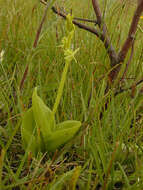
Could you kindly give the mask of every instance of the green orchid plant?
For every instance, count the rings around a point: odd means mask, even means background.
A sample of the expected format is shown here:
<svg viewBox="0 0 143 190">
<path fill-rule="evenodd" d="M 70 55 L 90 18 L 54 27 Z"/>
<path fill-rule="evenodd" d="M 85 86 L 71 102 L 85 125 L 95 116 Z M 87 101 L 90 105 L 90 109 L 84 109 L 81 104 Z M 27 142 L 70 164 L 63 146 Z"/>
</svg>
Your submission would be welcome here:
<svg viewBox="0 0 143 190">
<path fill-rule="evenodd" d="M 80 128 L 81 127 L 81 123 L 80 121 L 70 120 L 62 122 L 63 123 L 56 124 L 55 118 L 55 114 L 57 110 L 63 91 L 64 85 L 66 78 L 68 70 L 69 65 L 73 59 L 75 60 L 74 54 L 79 50 L 72 51 L 71 46 L 71 41 L 73 37 L 75 29 L 75 28 L 72 22 L 72 16 L 68 15 L 67 14 L 66 29 L 66 36 L 63 38 L 61 47 L 62 47 L 64 51 L 65 61 L 65 65 L 57 94 L 57 99 L 56 97 L 55 103 L 53 107 L 53 110 L 50 110 L 50 108 L 44 104 L 43 100 L 37 95 L 37 88 L 35 88 L 32 97 L 32 107 L 27 111 L 23 114 L 21 129 L 21 133 L 23 144 L 24 149 L 27 150 L 32 153 L 33 156 L 35 156 L 40 152 L 44 153 L 47 152 L 52 152 L 56 150 L 58 148 L 65 144 L 73 138 Z"/>
</svg>

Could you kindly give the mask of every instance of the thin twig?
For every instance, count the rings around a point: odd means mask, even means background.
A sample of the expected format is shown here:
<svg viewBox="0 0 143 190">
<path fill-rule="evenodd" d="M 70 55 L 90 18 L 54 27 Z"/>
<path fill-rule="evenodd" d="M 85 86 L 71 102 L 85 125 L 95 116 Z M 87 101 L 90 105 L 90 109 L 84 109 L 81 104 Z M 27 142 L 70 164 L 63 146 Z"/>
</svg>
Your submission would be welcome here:
<svg viewBox="0 0 143 190">
<path fill-rule="evenodd" d="M 129 87 L 130 88 L 121 89 L 115 93 L 115 97 L 116 96 L 126 91 L 131 90 L 132 90 L 133 86 L 137 87 L 139 85 L 142 83 L 143 83 L 143 78 L 141 79 L 137 82 Z"/>
<path fill-rule="evenodd" d="M 48 9 L 51 3 L 51 1 L 47 4 L 46 5 L 46 6 L 42 19 L 37 31 L 35 39 L 33 44 L 33 48 L 36 48 L 37 46 L 40 35 L 44 22 L 45 22 Z M 24 83 L 28 74 L 29 66 L 30 63 L 27 63 L 24 73 L 22 79 L 20 83 L 20 92 L 22 90 Z"/>
<path fill-rule="evenodd" d="M 50 1 L 47 5 L 45 10 L 40 24 L 36 34 L 35 40 L 33 46 L 34 49 L 35 47 L 36 49 L 37 45 L 40 35 L 43 25 L 46 19 L 47 13 L 49 7 L 51 2 Z"/>
<path fill-rule="evenodd" d="M 77 20 L 91 23 L 98 24 L 97 20 L 94 20 L 82 18 L 75 17 L 72 19 Z"/>
<path fill-rule="evenodd" d="M 20 92 L 22 90 L 24 83 L 24 82 L 26 79 L 28 73 L 29 67 L 29 62 L 26 66 L 22 79 L 20 83 Z"/>
</svg>

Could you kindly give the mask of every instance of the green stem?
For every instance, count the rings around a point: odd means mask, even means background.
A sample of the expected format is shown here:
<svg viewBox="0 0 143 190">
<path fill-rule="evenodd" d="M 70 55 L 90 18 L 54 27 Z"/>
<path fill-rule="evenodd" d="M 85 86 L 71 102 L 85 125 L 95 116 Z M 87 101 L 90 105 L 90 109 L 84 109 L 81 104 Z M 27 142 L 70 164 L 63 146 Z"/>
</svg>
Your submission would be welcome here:
<svg viewBox="0 0 143 190">
<path fill-rule="evenodd" d="M 55 114 L 59 105 L 60 101 L 62 95 L 65 82 L 67 73 L 68 71 L 69 66 L 70 62 L 69 60 L 66 60 L 65 66 L 63 71 L 62 76 L 58 90 L 57 95 L 54 106 L 53 107 L 53 114 Z"/>
</svg>

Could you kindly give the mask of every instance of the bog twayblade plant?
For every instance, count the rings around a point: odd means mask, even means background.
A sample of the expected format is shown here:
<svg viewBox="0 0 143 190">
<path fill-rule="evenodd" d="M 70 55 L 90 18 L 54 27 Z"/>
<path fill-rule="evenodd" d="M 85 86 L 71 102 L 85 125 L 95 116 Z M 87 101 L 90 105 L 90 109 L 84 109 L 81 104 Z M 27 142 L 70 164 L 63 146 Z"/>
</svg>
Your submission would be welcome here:
<svg viewBox="0 0 143 190">
<path fill-rule="evenodd" d="M 50 108 L 44 104 L 43 100 L 37 95 L 37 88 L 35 88 L 32 97 L 32 107 L 27 111 L 23 114 L 23 116 L 21 128 L 21 133 L 23 144 L 24 149 L 27 150 L 33 154 L 33 156 L 36 156 L 38 152 L 48 152 L 55 151 L 55 150 L 63 145 L 73 138 L 74 136 L 78 131 L 80 129 L 81 123 L 80 121 L 70 120 L 62 122 L 63 123 L 56 124 L 55 118 L 55 114 L 57 110 L 63 92 L 64 84 L 65 83 L 69 65 L 73 59 L 75 60 L 74 56 L 75 54 L 78 50 L 73 51 L 71 48 L 71 41 L 75 30 L 74 26 L 72 22 L 72 18 L 69 14 L 67 17 L 66 26 L 66 36 L 63 38 L 61 47 L 64 49 L 65 62 L 65 66 L 62 75 L 54 106 L 53 105 L 53 110 L 50 110 Z"/>
</svg>

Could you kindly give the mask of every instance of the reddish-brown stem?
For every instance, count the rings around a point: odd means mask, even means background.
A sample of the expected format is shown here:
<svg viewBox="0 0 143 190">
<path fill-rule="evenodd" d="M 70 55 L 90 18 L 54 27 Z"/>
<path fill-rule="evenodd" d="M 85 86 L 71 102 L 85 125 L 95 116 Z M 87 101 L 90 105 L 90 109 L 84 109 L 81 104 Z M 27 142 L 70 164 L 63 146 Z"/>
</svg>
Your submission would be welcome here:
<svg viewBox="0 0 143 190">
<path fill-rule="evenodd" d="M 143 0 L 141 0 L 139 4 L 138 5 L 133 17 L 129 31 L 128 36 L 123 45 L 123 48 L 122 46 L 120 53 L 119 51 L 118 60 L 119 62 L 123 62 L 128 52 L 128 51 L 132 44 L 134 40 L 136 31 L 137 30 L 137 26 L 142 12 L 143 12 Z"/>
<path fill-rule="evenodd" d="M 128 36 L 123 45 L 119 53 L 118 54 L 117 63 L 116 61 L 114 66 L 118 64 L 118 66 L 114 69 L 113 69 L 109 75 L 110 80 L 113 81 L 114 81 L 114 80 L 117 76 L 120 70 L 121 65 L 120 63 L 124 62 L 125 59 L 129 50 L 133 43 L 135 39 L 135 35 L 137 28 L 138 23 L 142 12 L 143 12 L 143 0 L 141 0 L 139 5 L 138 3 L 138 5 L 133 17 L 129 31 Z M 112 64 L 110 65 L 112 66 Z M 130 61 L 131 63 L 131 60 Z"/>
<path fill-rule="evenodd" d="M 20 92 L 22 90 L 24 83 L 24 82 L 26 79 L 28 73 L 29 65 L 27 64 L 23 75 L 22 79 L 20 83 Z"/>
<path fill-rule="evenodd" d="M 109 43 L 111 43 L 110 40 L 109 36 L 107 34 L 107 27 L 105 23 L 104 23 L 102 19 L 102 15 L 99 5 L 98 0 L 92 0 L 92 3 L 94 10 L 95 13 L 97 18 L 97 23 L 99 26 L 101 30 L 102 31 L 103 31 L 104 38 L 106 38 L 107 39 Z"/>
<path fill-rule="evenodd" d="M 33 46 L 33 48 L 36 48 L 37 46 L 40 35 L 43 25 L 46 19 L 47 13 L 49 6 L 47 5 L 45 10 L 40 24 L 36 34 L 35 40 Z"/>
<path fill-rule="evenodd" d="M 92 4 L 97 18 L 97 21 L 100 27 L 102 20 L 102 15 L 100 10 L 99 5 L 97 0 L 92 0 Z"/>
<path fill-rule="evenodd" d="M 35 39 L 33 44 L 33 48 L 36 48 L 37 46 L 41 31 L 44 23 L 46 19 L 47 12 L 49 7 L 49 4 L 47 4 L 46 8 L 43 15 L 42 19 L 37 31 Z M 20 90 L 22 90 L 23 86 L 28 74 L 29 66 L 29 62 L 26 66 L 22 79 L 20 83 Z"/>
</svg>

